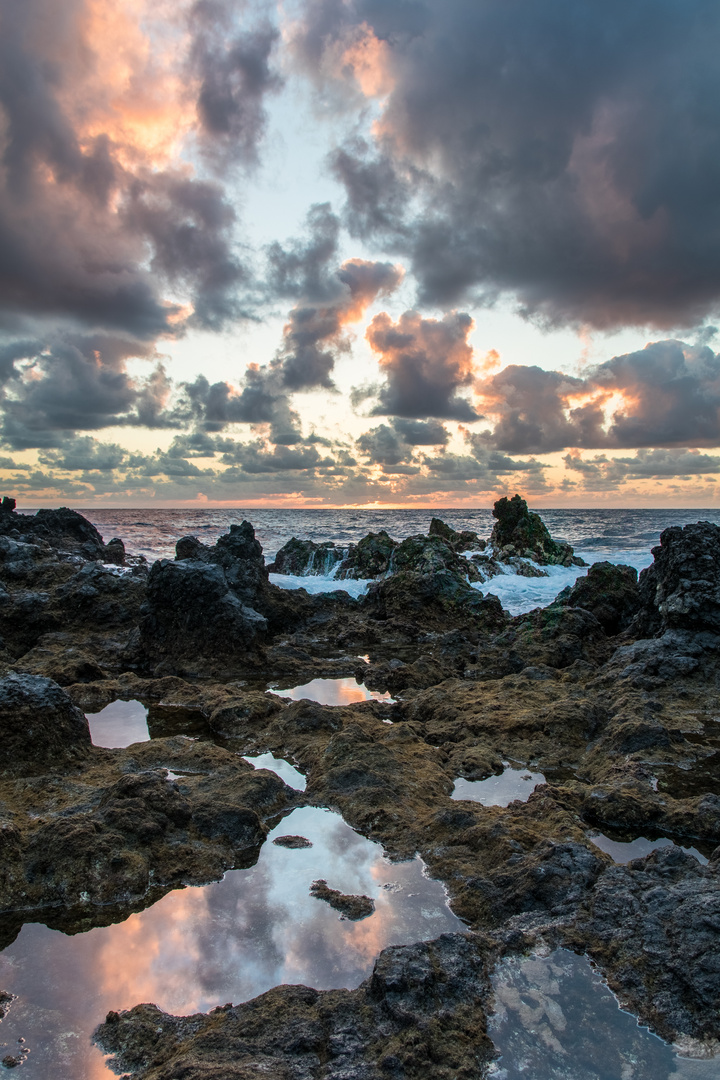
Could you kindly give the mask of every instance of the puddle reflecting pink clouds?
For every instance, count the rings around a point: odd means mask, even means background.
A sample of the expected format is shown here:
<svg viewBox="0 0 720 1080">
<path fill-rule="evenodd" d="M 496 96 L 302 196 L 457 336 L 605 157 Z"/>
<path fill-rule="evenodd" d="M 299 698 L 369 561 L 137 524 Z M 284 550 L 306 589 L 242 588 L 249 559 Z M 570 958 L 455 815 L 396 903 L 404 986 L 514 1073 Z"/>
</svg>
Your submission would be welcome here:
<svg viewBox="0 0 720 1080">
<path fill-rule="evenodd" d="M 50 1075 L 69 1080 L 109 1080 L 101 1053 L 89 1044 L 92 1031 L 110 1009 L 126 1009 L 145 1000 L 173 1013 L 204 1011 L 224 1002 L 247 1000 L 280 983 L 304 983 L 322 989 L 357 986 L 370 973 L 375 957 L 385 946 L 427 939 L 465 927 L 449 910 L 442 885 L 425 877 L 420 859 L 395 865 L 383 857 L 380 846 L 361 837 L 331 811 L 306 807 L 293 811 L 270 835 L 254 868 L 229 872 L 220 883 L 174 891 L 143 912 L 131 915 L 125 922 L 70 937 L 37 924 L 26 924 L 15 943 L 0 955 L 0 987 L 20 995 L 0 1027 L 0 1041 L 12 1044 L 23 1035 L 32 1051 L 21 1072 L 24 1080 L 43 1080 Z M 341 920 L 332 908 L 309 895 L 309 884 L 319 876 L 343 892 L 364 893 L 376 900 L 375 914 L 357 923 Z M 312 841 L 313 848 L 287 849 L 271 844 L 273 836 L 299 833 Z"/>
<path fill-rule="evenodd" d="M 306 698 L 325 705 L 343 706 L 368 700 L 386 701 L 391 704 L 394 700 L 388 692 L 372 691 L 351 677 L 345 678 L 325 679 L 319 678 L 302 685 L 287 689 L 272 689 L 272 693 L 294 700 Z"/>
</svg>

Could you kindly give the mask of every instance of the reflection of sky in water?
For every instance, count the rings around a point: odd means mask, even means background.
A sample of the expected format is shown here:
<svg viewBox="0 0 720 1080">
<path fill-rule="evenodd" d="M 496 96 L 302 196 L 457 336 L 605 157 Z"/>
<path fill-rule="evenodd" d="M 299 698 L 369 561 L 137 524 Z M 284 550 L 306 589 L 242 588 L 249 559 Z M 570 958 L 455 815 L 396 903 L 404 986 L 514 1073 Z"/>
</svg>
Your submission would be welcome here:
<svg viewBox="0 0 720 1080">
<path fill-rule="evenodd" d="M 125 747 L 140 742 L 148 741 L 150 737 L 147 720 L 147 707 L 137 700 L 126 701 L 116 700 L 96 714 L 86 713 L 89 724 L 93 745 L 112 748 Z"/>
<path fill-rule="evenodd" d="M 314 679 L 306 684 L 287 689 L 272 689 L 274 694 L 294 700 L 309 699 L 325 705 L 333 705 L 342 706 L 366 700 L 375 700 L 392 702 L 394 700 L 388 692 L 382 693 L 368 689 L 353 678 L 337 678 L 335 679 Z"/>
<path fill-rule="evenodd" d="M 490 1018 L 489 1034 L 502 1056 L 491 1067 L 489 1075 L 497 1080 L 717 1080 L 719 1060 L 692 1060 L 676 1057 L 671 1047 L 639 1025 L 633 1016 L 621 1010 L 613 994 L 593 970 L 588 959 L 559 948 L 545 957 L 511 957 L 500 964 L 492 979 L 495 992 L 495 1014 Z"/>
<path fill-rule="evenodd" d="M 274 772 L 289 786 L 297 790 L 305 791 L 306 787 L 306 779 L 300 771 L 283 759 L 277 758 L 269 752 L 255 756 L 245 756 L 244 760 L 251 764 L 257 769 L 266 769 Z"/>
<path fill-rule="evenodd" d="M 494 775 L 480 781 L 472 781 L 462 778 L 456 780 L 451 798 L 457 800 L 468 800 L 478 802 L 487 806 L 491 805 L 505 807 L 515 800 L 526 801 L 537 785 L 545 783 L 545 775 L 523 768 L 516 769 L 505 763 L 505 769 L 500 776 Z"/>
<path fill-rule="evenodd" d="M 389 944 L 405 944 L 465 928 L 448 908 L 442 885 L 425 877 L 421 860 L 392 864 L 377 845 L 360 836 L 331 811 L 308 807 L 295 810 L 271 833 L 254 868 L 229 872 L 220 883 L 174 891 L 123 923 L 70 937 L 37 924 L 26 924 L 15 943 L 0 955 L 0 987 L 21 996 L 0 1026 L 0 1040 L 10 1045 L 23 1035 L 32 1051 L 20 1075 L 28 1080 L 45 1080 L 50 1076 L 71 1080 L 109 1080 L 101 1054 L 89 1045 L 90 1034 L 110 1009 L 124 1009 L 141 1002 L 153 1002 L 169 1012 L 186 1014 L 253 997 L 280 983 L 303 983 L 321 989 L 357 986 L 370 973 L 375 956 Z M 324 877 L 333 889 L 372 896 L 377 907 L 373 915 L 359 922 L 343 921 L 327 904 L 308 895 L 310 883 Z M 313 842 L 313 848 L 293 850 L 273 845 L 273 837 L 299 833 Z"/>
<path fill-rule="evenodd" d="M 675 847 L 674 843 L 670 838 L 664 837 L 653 839 L 639 837 L 629 841 L 622 841 L 611 838 L 601 833 L 591 833 L 587 835 L 593 844 L 612 857 L 615 862 L 625 864 L 636 858 L 641 858 L 660 848 Z M 708 859 L 694 847 L 683 847 L 682 850 L 694 856 L 704 865 L 708 863 Z"/>
</svg>

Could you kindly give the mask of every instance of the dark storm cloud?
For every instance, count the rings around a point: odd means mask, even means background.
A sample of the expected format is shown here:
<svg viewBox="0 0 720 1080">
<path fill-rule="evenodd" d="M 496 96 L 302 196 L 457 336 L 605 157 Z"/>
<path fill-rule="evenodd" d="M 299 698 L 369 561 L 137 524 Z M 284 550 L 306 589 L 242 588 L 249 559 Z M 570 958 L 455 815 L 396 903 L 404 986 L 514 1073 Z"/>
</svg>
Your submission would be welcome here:
<svg viewBox="0 0 720 1080">
<path fill-rule="evenodd" d="M 377 391 L 377 404 L 372 410 L 372 415 L 392 415 L 409 419 L 434 418 L 474 422 L 480 418 L 468 401 L 457 392 L 473 383 L 473 351 L 467 340 L 474 323 L 468 314 L 452 312 L 440 320 L 423 318 L 417 311 L 404 312 L 396 324 L 385 312 L 374 317 L 367 330 L 366 337 L 377 358 L 386 381 Z"/>
<path fill-rule="evenodd" d="M 707 346 L 692 346 L 673 340 L 650 343 L 644 349 L 616 357 L 588 371 L 582 379 L 535 367 L 509 366 L 481 385 L 487 411 L 499 417 L 487 439 L 494 447 L 511 452 L 549 452 L 567 447 L 588 448 L 634 448 L 660 446 L 720 446 L 720 357 Z"/>
<path fill-rule="evenodd" d="M 490 302 L 501 292 L 515 296 L 522 309 L 553 321 L 580 321 L 604 327 L 621 324 L 692 325 L 717 308 L 720 292 L 720 71 L 715 53 L 720 30 L 720 7 L 705 0 L 626 0 L 579 4 L 574 0 L 429 0 L 415 4 L 392 0 L 381 5 L 359 0 L 304 0 L 302 22 L 294 27 L 293 45 L 299 66 L 322 82 L 325 95 L 336 84 L 338 103 L 348 102 L 348 84 L 363 85 L 363 73 L 351 51 L 359 35 L 372 36 L 387 96 L 369 148 L 352 140 L 337 149 L 332 165 L 348 192 L 348 224 L 358 233 L 410 256 L 423 301 L 447 307 L 473 295 Z"/>
<path fill-rule="evenodd" d="M 100 334 L 89 336 L 65 336 L 47 344 L 43 342 L 24 343 L 15 349 L 13 375 L 6 379 L 2 397 L 3 422 L 1 432 L 4 443 L 14 449 L 61 446 L 67 434 L 77 431 L 91 431 L 118 424 L 137 423 L 137 403 L 146 406 L 157 390 L 157 376 L 151 376 L 151 386 L 132 379 L 126 369 L 126 359 L 151 355 L 150 348 L 125 339 Z"/>
<path fill-rule="evenodd" d="M 284 248 L 277 242 L 268 251 L 270 269 L 269 282 L 275 296 L 295 297 L 299 302 L 290 313 L 283 334 L 283 341 L 276 360 L 282 382 L 289 391 L 301 391 L 320 387 L 333 388 L 332 373 L 337 357 L 349 349 L 349 340 L 345 332 L 346 325 L 358 320 L 376 298 L 390 295 L 400 284 L 403 274 L 400 268 L 389 263 L 350 259 L 337 266 L 339 223 L 328 204 L 318 204 L 308 213 L 306 238 Z"/>
<path fill-rule="evenodd" d="M 252 30 L 235 27 L 233 20 L 233 5 L 222 0 L 198 0 L 191 13 L 191 26 L 194 31 L 194 42 L 190 56 L 191 72 L 200 78 L 197 108 L 202 127 L 203 147 L 210 158 L 219 168 L 234 160 L 253 165 L 257 160 L 258 145 L 265 131 L 266 121 L 265 100 L 269 93 L 278 90 L 283 82 L 271 66 L 270 58 L 279 36 L 277 29 L 269 24 Z"/>
<path fill-rule="evenodd" d="M 442 424 L 434 420 L 424 421 L 395 418 L 392 424 L 395 430 L 407 444 L 414 446 L 445 445 L 449 440 L 449 434 Z"/>
<path fill-rule="evenodd" d="M 156 54 L 152 44 L 145 53 L 136 40 L 100 41 L 88 36 L 92 23 L 87 0 L 5 0 L 0 38 L 0 323 L 15 331 L 40 319 L 70 321 L 90 329 L 120 330 L 146 340 L 189 324 L 216 327 L 245 313 L 239 294 L 249 286 L 249 272 L 238 255 L 233 237 L 235 215 L 223 185 L 193 178 L 166 144 L 176 116 L 179 132 L 187 122 L 176 89 L 170 93 L 153 67 Z M 205 142 L 238 143 L 247 157 L 262 128 L 262 97 L 275 86 L 266 65 L 273 34 L 259 32 L 221 44 L 216 68 L 211 75 L 212 35 L 198 12 L 192 24 L 199 37 L 190 39 L 195 69 L 204 71 L 198 105 Z M 121 86 L 109 82 L 118 73 L 97 50 L 110 46 L 132 67 Z M 140 24 L 133 24 L 115 9 L 113 33 L 142 34 Z M 149 108 L 143 112 L 132 97 L 141 89 Z M 92 14 L 102 23 L 104 5 L 97 3 Z"/>
</svg>

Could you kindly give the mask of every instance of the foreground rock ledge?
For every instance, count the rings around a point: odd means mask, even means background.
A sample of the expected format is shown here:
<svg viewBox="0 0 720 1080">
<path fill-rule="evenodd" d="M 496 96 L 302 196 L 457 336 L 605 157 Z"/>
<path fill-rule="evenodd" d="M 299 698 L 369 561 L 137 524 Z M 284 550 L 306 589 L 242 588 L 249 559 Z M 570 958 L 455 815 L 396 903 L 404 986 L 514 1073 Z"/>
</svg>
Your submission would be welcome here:
<svg viewBox="0 0 720 1080">
<path fill-rule="evenodd" d="M 720 529 L 704 522 L 664 532 L 648 571 L 599 564 L 547 607 L 512 619 L 493 596 L 470 588 L 462 548 L 476 540 L 436 523 L 431 536 L 393 547 L 381 537 L 365 544 L 366 567 L 396 561 L 358 602 L 342 591 L 313 597 L 271 585 L 251 526 L 244 522 L 210 548 L 189 537 L 178 544 L 177 558 L 148 567 L 122 556 L 67 513 L 25 518 L 7 507 L 0 515 L 0 728 L 0 932 L 8 944 L 27 918 L 74 932 L 119 919 L 184 882 L 201 882 L 255 861 L 269 826 L 298 805 L 329 806 L 397 859 L 420 854 L 434 877 L 443 881 L 469 933 L 381 954 L 371 979 L 352 992 L 280 987 L 252 1002 L 193 1018 L 169 1018 L 148 1004 L 105 1022 L 98 1037 L 120 1067 L 152 1080 L 276 1077 L 481 1077 L 492 1053 L 485 1027 L 489 973 L 501 955 L 543 943 L 590 954 L 626 1006 L 667 1040 L 693 1040 L 709 1049 L 720 1036 L 720 822 L 718 692 L 720 674 Z M 84 715 L 120 697 L 148 704 L 153 741 L 118 751 L 91 746 Z M 290 685 L 357 672 L 367 685 L 401 695 L 396 703 L 372 702 L 338 708 L 266 694 L 268 683 Z M 547 778 L 527 799 L 504 808 L 451 799 L 454 781 L 502 773 L 506 761 L 533 767 Z M 665 836 L 675 845 L 618 866 L 591 841 L 598 830 L 620 839 Z M 252 770 L 239 755 L 269 752 L 295 762 L 308 779 L 305 794 L 291 790 L 272 773 Z M 507 559 L 564 559 L 533 521 L 503 548 Z M 165 734 L 163 715 L 174 711 L 206 726 L 200 741 Z M 707 865 L 681 848 L 696 848 Z"/>
</svg>

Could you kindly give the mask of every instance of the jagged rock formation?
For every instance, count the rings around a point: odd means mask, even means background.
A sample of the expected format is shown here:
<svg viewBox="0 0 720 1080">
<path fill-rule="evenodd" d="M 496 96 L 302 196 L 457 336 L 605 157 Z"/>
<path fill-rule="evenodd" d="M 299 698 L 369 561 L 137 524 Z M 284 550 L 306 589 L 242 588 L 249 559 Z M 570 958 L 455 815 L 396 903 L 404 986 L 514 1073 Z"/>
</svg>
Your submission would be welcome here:
<svg viewBox="0 0 720 1080">
<path fill-rule="evenodd" d="M 553 540 L 539 515 L 528 510 L 526 501 L 517 494 L 510 499 L 502 498 L 495 503 L 492 515 L 497 519 L 490 538 L 490 545 L 501 559 L 506 560 L 517 556 L 532 559 L 542 565 L 557 564 L 567 566 L 585 564 L 573 554 L 573 549 L 569 544 Z"/>
</svg>

